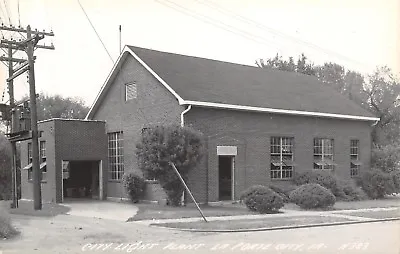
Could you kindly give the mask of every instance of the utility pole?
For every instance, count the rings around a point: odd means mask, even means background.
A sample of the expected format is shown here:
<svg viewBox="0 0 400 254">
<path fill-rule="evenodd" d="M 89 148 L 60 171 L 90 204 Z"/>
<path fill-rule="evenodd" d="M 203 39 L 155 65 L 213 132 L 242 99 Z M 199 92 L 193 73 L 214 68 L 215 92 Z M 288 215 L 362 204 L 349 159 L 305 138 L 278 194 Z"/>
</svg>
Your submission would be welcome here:
<svg viewBox="0 0 400 254">
<path fill-rule="evenodd" d="M 11 142 L 12 148 L 12 207 L 17 209 L 18 205 L 18 200 L 17 179 L 17 166 L 16 153 L 17 155 L 16 146 L 16 142 Z M 11 133 L 15 131 L 16 129 L 16 125 L 15 106 L 14 91 L 13 80 L 8 81 L 8 88 L 10 104 L 11 112 Z M 13 76 L 14 71 L 13 68 L 13 62 L 11 61 L 13 53 L 12 50 L 11 45 L 8 45 L 8 54 L 9 62 L 8 60 L 9 77 Z"/>
<path fill-rule="evenodd" d="M 13 176 L 14 189 L 13 194 L 13 205 L 14 203 L 14 199 L 17 200 L 15 188 L 17 178 L 14 172 L 16 168 L 14 158 L 16 158 L 16 142 L 29 139 L 32 139 L 32 158 L 33 184 L 34 210 L 42 210 L 41 183 L 41 171 L 39 161 L 39 153 L 38 130 L 37 119 L 36 96 L 34 64 L 35 59 L 34 54 L 35 48 L 50 49 L 54 50 L 54 46 L 37 45 L 38 41 L 44 38 L 46 36 L 54 36 L 54 32 L 41 32 L 37 30 L 33 31 L 29 25 L 24 29 L 20 27 L 7 26 L 1 25 L 0 30 L 19 32 L 21 34 L 25 33 L 27 38 L 23 41 L 7 40 L 5 39 L 1 40 L 0 48 L 8 48 L 8 58 L 0 57 L 0 61 L 8 61 L 9 73 L 9 77 L 7 81 L 9 85 L 10 103 L 12 118 L 11 132 L 9 134 L 9 139 L 13 145 L 13 173 L 15 177 Z M 25 71 L 29 71 L 30 108 L 31 116 L 31 130 L 20 130 L 17 126 L 15 107 L 13 85 L 13 79 L 24 73 Z M 27 53 L 27 61 L 24 59 L 12 58 L 12 50 L 23 51 Z M 15 69 L 13 68 L 13 63 L 19 63 L 22 64 Z M 17 204 L 17 201 L 15 201 L 15 208 Z"/>
<path fill-rule="evenodd" d="M 29 73 L 29 80 L 30 100 L 31 120 L 32 142 L 32 155 L 33 183 L 34 210 L 42 210 L 41 181 L 41 173 L 39 159 L 39 150 L 38 133 L 37 118 L 36 95 L 35 85 L 34 66 L 34 61 L 33 57 L 34 51 L 34 42 L 32 39 L 31 28 L 28 24 L 27 29 L 27 40 L 26 51 L 28 59 Z"/>
</svg>

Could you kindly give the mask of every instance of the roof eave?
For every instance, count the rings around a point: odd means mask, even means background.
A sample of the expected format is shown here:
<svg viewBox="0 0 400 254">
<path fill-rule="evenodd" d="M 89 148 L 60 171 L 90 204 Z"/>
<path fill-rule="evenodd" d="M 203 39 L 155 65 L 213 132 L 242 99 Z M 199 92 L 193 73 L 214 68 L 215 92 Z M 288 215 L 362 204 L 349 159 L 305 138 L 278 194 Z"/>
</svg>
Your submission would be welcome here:
<svg viewBox="0 0 400 254">
<path fill-rule="evenodd" d="M 359 116 L 355 115 L 351 115 L 331 113 L 327 113 L 307 111 L 293 110 L 281 109 L 258 107 L 238 105 L 219 103 L 186 100 L 179 104 L 182 105 L 191 105 L 195 106 L 213 108 L 226 109 L 246 111 L 261 112 L 268 113 L 283 114 L 290 115 L 307 116 L 327 118 L 344 119 L 350 120 L 369 121 L 379 121 L 380 119 L 375 117 Z"/>
</svg>

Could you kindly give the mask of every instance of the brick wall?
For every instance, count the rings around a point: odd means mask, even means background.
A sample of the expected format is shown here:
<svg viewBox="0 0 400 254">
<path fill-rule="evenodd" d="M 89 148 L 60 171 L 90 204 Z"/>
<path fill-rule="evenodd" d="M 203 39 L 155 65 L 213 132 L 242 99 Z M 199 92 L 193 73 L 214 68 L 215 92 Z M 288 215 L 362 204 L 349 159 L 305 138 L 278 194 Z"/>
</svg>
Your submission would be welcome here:
<svg viewBox="0 0 400 254">
<path fill-rule="evenodd" d="M 47 178 L 42 184 L 42 196 L 43 202 L 62 202 L 62 165 L 61 161 L 66 160 L 77 161 L 81 160 L 92 161 L 98 161 L 103 160 L 103 164 L 107 162 L 107 143 L 105 131 L 105 122 L 95 122 L 75 120 L 52 119 L 48 121 L 40 122 L 38 126 L 39 131 L 43 131 L 39 141 L 46 141 L 46 150 Z M 21 170 L 21 186 L 23 199 L 33 199 L 32 185 L 32 181 L 28 181 L 28 174 L 27 170 Z M 25 167 L 28 163 L 27 147 L 31 140 L 21 142 L 21 168 Z M 103 182 L 104 189 L 102 189 L 105 197 L 106 186 Z"/>
<path fill-rule="evenodd" d="M 47 173 L 46 180 L 42 182 L 42 198 L 43 202 L 56 202 L 56 191 L 55 178 L 56 178 L 54 169 L 55 161 L 55 149 L 54 126 L 54 121 L 45 121 L 47 122 L 40 123 L 38 127 L 38 131 L 42 131 L 42 135 L 39 139 L 39 141 L 46 141 L 46 153 Z M 33 200 L 33 182 L 30 180 L 28 180 L 28 171 L 23 169 L 24 167 L 28 165 L 28 154 L 27 149 L 28 143 L 31 143 L 31 140 L 21 142 L 21 198 L 26 199 Z"/>
<path fill-rule="evenodd" d="M 113 81 L 99 107 L 94 114 L 92 119 L 106 121 L 106 130 L 108 133 L 112 132 L 123 131 L 124 145 L 124 167 L 125 172 L 132 171 L 141 173 L 137 166 L 135 154 L 135 145 L 140 135 L 142 128 L 150 124 L 180 124 L 180 115 L 184 108 L 179 105 L 175 97 L 142 66 L 130 55 L 122 65 L 117 76 Z M 123 187 L 120 181 L 108 180 L 107 187 L 107 197 L 127 197 Z M 137 86 L 137 98 L 125 102 L 125 84 L 134 82 Z M 108 171 L 108 164 L 104 166 Z"/>
<path fill-rule="evenodd" d="M 105 128 L 105 122 L 97 121 L 82 121 L 55 119 L 56 138 L 55 142 L 56 152 L 54 169 L 55 167 L 57 186 L 57 202 L 61 202 L 62 198 L 62 161 L 102 161 L 104 166 L 107 162 L 107 138 Z M 106 197 L 106 182 L 103 180 L 103 197 Z M 103 166 L 103 176 L 107 174 Z"/>
<path fill-rule="evenodd" d="M 270 136 L 287 136 L 294 137 L 295 147 L 294 155 L 296 166 L 294 170 L 298 172 L 313 169 L 313 139 L 317 137 L 334 138 L 334 152 L 336 167 L 336 174 L 342 177 L 350 178 L 350 139 L 360 139 L 360 158 L 363 164 L 361 170 L 369 167 L 371 146 L 370 131 L 371 122 L 316 118 L 312 117 L 279 115 L 275 114 L 245 112 L 228 110 L 197 108 L 192 108 L 185 117 L 185 123 L 203 132 L 208 140 L 208 153 L 201 167 L 197 171 L 192 171 L 190 185 L 194 190 L 200 201 L 218 201 L 218 158 L 216 149 L 217 145 L 230 145 L 237 146 L 238 150 L 235 167 L 235 199 L 246 188 L 255 184 L 264 184 L 271 182 L 270 175 Z M 275 179 L 271 181 L 280 182 L 284 181 Z M 208 185 L 208 194 L 204 187 Z"/>
</svg>

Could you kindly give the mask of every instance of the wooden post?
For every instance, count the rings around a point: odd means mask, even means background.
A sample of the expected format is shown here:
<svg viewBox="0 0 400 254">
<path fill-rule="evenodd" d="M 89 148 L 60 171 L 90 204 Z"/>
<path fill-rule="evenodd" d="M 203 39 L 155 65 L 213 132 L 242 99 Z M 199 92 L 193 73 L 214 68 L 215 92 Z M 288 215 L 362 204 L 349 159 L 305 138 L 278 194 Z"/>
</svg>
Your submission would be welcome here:
<svg viewBox="0 0 400 254">
<path fill-rule="evenodd" d="M 35 85 L 34 62 L 34 55 L 33 57 L 34 49 L 34 41 L 30 40 L 32 41 L 28 41 L 27 48 L 27 52 L 29 67 L 29 77 L 30 99 L 31 122 L 32 140 L 32 159 L 33 181 L 33 187 L 34 209 L 37 210 L 42 210 L 41 182 L 41 173 L 39 161 L 39 152 L 38 131 L 37 118 L 36 95 Z M 32 34 L 31 28 L 28 24 L 27 29 L 27 40 L 31 39 Z"/>
<path fill-rule="evenodd" d="M 189 194 L 192 200 L 195 204 L 198 210 L 203 218 L 205 222 L 208 222 L 195 199 L 190 190 L 186 184 L 184 180 L 174 164 L 172 162 L 168 163 L 171 165 L 175 172 L 178 176 L 180 180 Z"/>
<path fill-rule="evenodd" d="M 16 175 L 17 170 L 16 163 L 16 142 L 11 142 L 12 150 L 12 164 L 11 168 L 12 174 L 12 208 L 16 208 L 18 207 L 17 186 L 17 173 Z M 11 128 L 10 132 L 13 133 L 17 131 L 17 126 L 15 110 L 15 104 L 14 91 L 13 80 L 9 80 L 11 81 L 8 81 L 8 88 L 10 104 L 11 114 Z M 10 59 L 8 63 L 9 73 L 9 77 L 13 76 L 14 72 L 13 67 L 12 56 L 13 54 L 11 45 L 8 45 L 8 58 Z"/>
</svg>

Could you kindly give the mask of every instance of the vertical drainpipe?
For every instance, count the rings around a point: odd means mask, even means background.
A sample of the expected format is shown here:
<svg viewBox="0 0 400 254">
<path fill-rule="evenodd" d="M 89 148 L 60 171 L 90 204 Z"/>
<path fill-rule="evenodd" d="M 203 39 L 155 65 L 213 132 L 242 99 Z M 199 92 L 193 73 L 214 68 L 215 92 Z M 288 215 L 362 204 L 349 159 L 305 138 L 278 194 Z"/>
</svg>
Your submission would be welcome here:
<svg viewBox="0 0 400 254">
<path fill-rule="evenodd" d="M 185 114 L 191 109 L 192 105 L 188 105 L 188 106 L 181 114 L 181 127 L 184 127 L 184 114 Z"/>
<path fill-rule="evenodd" d="M 192 105 L 189 104 L 187 108 L 181 113 L 181 127 L 184 127 L 184 115 L 191 109 Z M 183 191 L 182 200 L 181 199 L 182 204 L 185 204 L 185 199 L 186 199 L 185 195 L 185 191 Z"/>
</svg>

